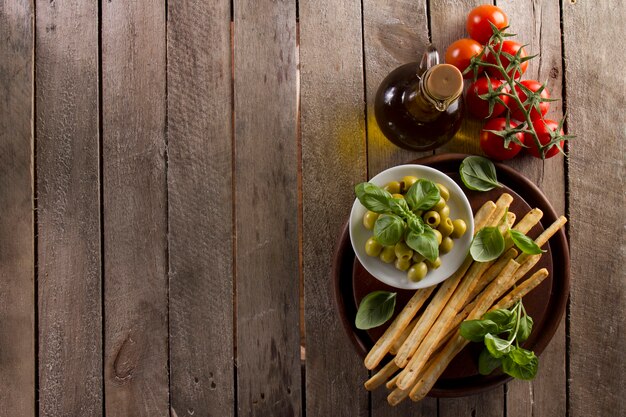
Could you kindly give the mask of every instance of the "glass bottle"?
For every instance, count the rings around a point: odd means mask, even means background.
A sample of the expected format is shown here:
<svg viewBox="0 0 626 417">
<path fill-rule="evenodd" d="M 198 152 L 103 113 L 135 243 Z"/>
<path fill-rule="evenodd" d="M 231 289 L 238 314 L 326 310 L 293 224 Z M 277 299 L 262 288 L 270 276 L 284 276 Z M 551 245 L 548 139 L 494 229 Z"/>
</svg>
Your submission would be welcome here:
<svg viewBox="0 0 626 417">
<path fill-rule="evenodd" d="M 432 150 L 448 142 L 456 133 L 460 127 L 464 112 L 464 107 L 462 98 L 463 84 L 462 73 L 455 67 L 448 64 L 439 64 L 439 54 L 431 45 L 424 54 L 421 62 L 415 62 L 399 66 L 385 78 L 378 89 L 375 100 L 375 116 L 380 129 L 390 141 L 398 146 L 411 150 L 420 151 Z"/>
</svg>

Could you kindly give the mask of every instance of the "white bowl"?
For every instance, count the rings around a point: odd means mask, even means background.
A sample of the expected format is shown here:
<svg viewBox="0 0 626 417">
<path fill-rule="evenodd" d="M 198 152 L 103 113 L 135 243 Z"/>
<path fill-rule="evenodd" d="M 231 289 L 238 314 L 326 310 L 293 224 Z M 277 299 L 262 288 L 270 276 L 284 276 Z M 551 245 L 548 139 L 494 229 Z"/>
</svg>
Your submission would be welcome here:
<svg viewBox="0 0 626 417">
<path fill-rule="evenodd" d="M 467 223 L 467 232 L 460 238 L 455 240 L 453 249 L 448 253 L 441 256 L 442 265 L 437 269 L 429 270 L 425 278 L 418 282 L 408 280 L 407 273 L 396 269 L 393 263 L 389 264 L 384 263 L 377 257 L 368 256 L 365 252 L 365 244 L 368 238 L 372 236 L 372 231 L 366 229 L 363 225 L 362 219 L 367 210 L 356 198 L 351 211 L 349 227 L 350 238 L 353 248 L 358 259 L 365 269 L 378 280 L 388 285 L 402 289 L 417 289 L 429 287 L 438 284 L 449 277 L 460 267 L 469 251 L 474 229 L 473 214 L 468 200 L 461 188 L 449 177 L 436 169 L 420 165 L 407 164 L 393 167 L 386 170 L 373 177 L 369 182 L 381 187 L 392 181 L 400 181 L 402 177 L 410 175 L 429 180 L 444 185 L 450 192 L 450 198 L 447 203 L 450 209 L 450 219 L 461 218 Z"/>
</svg>

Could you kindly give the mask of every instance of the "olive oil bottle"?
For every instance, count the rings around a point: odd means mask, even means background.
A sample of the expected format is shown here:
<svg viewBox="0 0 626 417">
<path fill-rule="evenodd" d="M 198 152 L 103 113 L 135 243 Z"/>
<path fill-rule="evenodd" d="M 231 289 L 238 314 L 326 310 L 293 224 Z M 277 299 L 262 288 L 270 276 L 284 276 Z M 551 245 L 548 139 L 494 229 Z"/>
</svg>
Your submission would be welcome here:
<svg viewBox="0 0 626 417">
<path fill-rule="evenodd" d="M 446 64 L 439 64 L 439 56 L 435 48 L 430 46 L 421 61 L 402 65 L 390 73 L 382 82 L 377 92 L 375 100 L 375 116 L 380 129 L 389 140 L 396 145 L 406 149 L 418 151 L 432 150 L 448 142 L 456 133 L 460 127 L 464 112 L 462 96 L 463 86 L 462 74 L 456 67 Z"/>
</svg>

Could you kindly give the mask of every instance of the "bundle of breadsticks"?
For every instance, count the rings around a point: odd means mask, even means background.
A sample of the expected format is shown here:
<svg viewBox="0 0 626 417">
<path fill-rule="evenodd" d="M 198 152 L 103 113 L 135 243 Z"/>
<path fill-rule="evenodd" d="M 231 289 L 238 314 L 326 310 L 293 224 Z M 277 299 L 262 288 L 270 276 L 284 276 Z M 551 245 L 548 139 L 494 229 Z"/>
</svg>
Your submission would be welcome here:
<svg viewBox="0 0 626 417">
<path fill-rule="evenodd" d="M 384 384 L 391 391 L 388 397 L 389 404 L 396 405 L 408 397 L 415 401 L 423 400 L 452 360 L 469 342 L 459 334 L 459 326 L 465 320 L 479 319 L 490 310 L 511 307 L 524 296 L 539 285 L 548 275 L 548 271 L 543 267 L 524 280 L 529 271 L 536 265 L 542 255 L 519 254 L 508 235 L 509 228 L 526 234 L 541 220 L 543 213 L 537 208 L 531 210 L 516 224 L 516 215 L 508 210 L 513 200 L 511 195 L 504 193 L 496 202 L 488 201 L 475 213 L 475 234 L 484 227 L 499 227 L 505 238 L 506 249 L 498 259 L 488 262 L 474 262 L 469 253 L 461 266 L 453 275 L 438 286 L 418 290 L 366 356 L 364 363 L 368 370 L 380 369 L 365 383 L 366 389 L 372 390 Z M 556 222 L 546 229 L 534 242 L 541 248 L 567 221 L 562 215 Z M 389 356 L 393 358 L 382 366 L 383 360 Z M 428 301 L 422 312 L 421 307 Z"/>
</svg>

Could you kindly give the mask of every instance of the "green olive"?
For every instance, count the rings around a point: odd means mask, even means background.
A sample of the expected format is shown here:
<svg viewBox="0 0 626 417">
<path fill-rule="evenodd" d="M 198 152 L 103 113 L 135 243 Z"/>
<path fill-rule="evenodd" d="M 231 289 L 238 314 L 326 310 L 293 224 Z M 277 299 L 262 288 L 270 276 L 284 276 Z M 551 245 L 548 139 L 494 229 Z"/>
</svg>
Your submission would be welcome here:
<svg viewBox="0 0 626 417">
<path fill-rule="evenodd" d="M 442 220 L 449 217 L 450 211 L 450 209 L 448 205 L 445 205 L 442 209 L 438 211 Z"/>
<path fill-rule="evenodd" d="M 435 228 L 439 225 L 440 221 L 440 216 L 438 212 L 432 210 L 427 212 L 423 215 L 424 222 L 433 228 Z"/>
<path fill-rule="evenodd" d="M 450 197 L 450 193 L 448 189 L 448 188 L 441 184 L 437 183 L 436 185 L 439 189 L 441 197 L 442 198 L 446 201 L 448 201 Z"/>
<path fill-rule="evenodd" d="M 409 269 L 411 265 L 411 261 L 409 257 L 409 259 L 402 258 L 398 258 L 395 262 L 395 266 L 398 270 L 405 271 Z"/>
<path fill-rule="evenodd" d="M 363 223 L 364 227 L 368 230 L 372 230 L 374 227 L 375 223 L 379 216 L 379 214 L 371 211 L 367 211 L 364 216 L 363 219 Z"/>
<path fill-rule="evenodd" d="M 446 218 L 442 220 L 437 228 L 444 238 L 448 236 L 453 232 L 454 228 L 452 220 L 448 217 L 446 217 Z"/>
<path fill-rule="evenodd" d="M 418 178 L 414 176 L 406 176 L 402 178 L 403 188 L 402 192 L 407 192 L 412 185 L 416 182 L 417 182 Z"/>
<path fill-rule="evenodd" d="M 440 267 L 441 265 L 441 261 L 440 257 L 436 257 L 435 261 L 426 260 L 426 262 L 429 268 L 432 269 L 436 269 Z"/>
<path fill-rule="evenodd" d="M 404 195 L 403 195 L 399 193 L 395 193 L 391 195 L 393 196 L 391 197 L 399 199 L 404 199 Z"/>
<path fill-rule="evenodd" d="M 370 237 L 366 242 L 365 247 L 365 251 L 367 255 L 375 257 L 379 256 L 383 248 L 383 246 L 372 237 Z"/>
<path fill-rule="evenodd" d="M 445 254 L 450 252 L 454 246 L 454 241 L 449 237 L 445 237 L 442 241 L 439 247 L 439 251 L 441 254 Z"/>
<path fill-rule="evenodd" d="M 436 236 L 437 240 L 437 244 L 440 245 L 442 241 L 443 237 L 441 233 L 436 229 L 433 230 L 433 231 Z"/>
<path fill-rule="evenodd" d="M 413 250 L 404 242 L 400 241 L 394 246 L 395 256 L 399 259 L 405 259 L 410 260 L 413 255 Z"/>
<path fill-rule="evenodd" d="M 467 229 L 466 222 L 461 219 L 457 219 L 452 222 L 453 224 L 454 229 L 450 235 L 451 238 L 456 239 L 457 239 L 464 235 Z"/>
<path fill-rule="evenodd" d="M 428 268 L 425 262 L 418 262 L 411 266 L 407 272 L 407 276 L 410 281 L 415 282 L 422 280 L 426 275 L 428 271 Z"/>
<path fill-rule="evenodd" d="M 394 262 L 395 258 L 396 258 L 395 255 L 394 246 L 384 246 L 379 256 L 380 260 L 388 264 Z"/>
<path fill-rule="evenodd" d="M 438 211 L 439 211 L 446 205 L 446 201 L 442 198 L 440 197 L 439 201 L 431 208 L 431 210 Z"/>
<path fill-rule="evenodd" d="M 385 187 L 384 188 L 385 190 L 392 194 L 397 194 L 401 192 L 401 186 L 400 182 L 396 181 L 392 181 L 388 183 L 387 183 Z"/>
<path fill-rule="evenodd" d="M 421 262 L 425 260 L 425 257 L 421 254 L 415 251 L 412 258 L 413 262 L 417 263 Z"/>
</svg>

